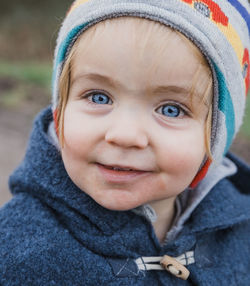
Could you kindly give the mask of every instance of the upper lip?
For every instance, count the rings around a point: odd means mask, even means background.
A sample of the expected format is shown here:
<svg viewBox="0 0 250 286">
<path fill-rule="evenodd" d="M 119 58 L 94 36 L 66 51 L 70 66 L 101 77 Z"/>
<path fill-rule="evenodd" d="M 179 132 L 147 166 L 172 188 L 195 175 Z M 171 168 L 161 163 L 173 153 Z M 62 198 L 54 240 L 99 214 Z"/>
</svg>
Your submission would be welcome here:
<svg viewBox="0 0 250 286">
<path fill-rule="evenodd" d="M 101 165 L 103 165 L 101 166 L 112 168 L 116 168 L 128 170 L 144 172 L 151 172 L 151 170 L 143 168 L 137 167 L 132 166 L 134 165 L 128 165 L 114 164 L 110 164 L 96 163 Z"/>
</svg>

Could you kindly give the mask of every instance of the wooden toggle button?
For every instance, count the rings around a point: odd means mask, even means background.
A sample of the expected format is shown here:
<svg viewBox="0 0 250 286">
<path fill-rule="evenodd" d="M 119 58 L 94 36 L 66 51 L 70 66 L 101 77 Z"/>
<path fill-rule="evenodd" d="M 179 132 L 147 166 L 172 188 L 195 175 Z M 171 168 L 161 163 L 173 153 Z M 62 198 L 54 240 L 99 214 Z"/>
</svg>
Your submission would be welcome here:
<svg viewBox="0 0 250 286">
<path fill-rule="evenodd" d="M 188 278 L 190 273 L 189 270 L 180 263 L 175 259 L 174 258 L 167 255 L 164 255 L 160 263 L 165 269 L 166 270 L 175 276 L 184 280 L 188 280 L 186 279 Z"/>
</svg>

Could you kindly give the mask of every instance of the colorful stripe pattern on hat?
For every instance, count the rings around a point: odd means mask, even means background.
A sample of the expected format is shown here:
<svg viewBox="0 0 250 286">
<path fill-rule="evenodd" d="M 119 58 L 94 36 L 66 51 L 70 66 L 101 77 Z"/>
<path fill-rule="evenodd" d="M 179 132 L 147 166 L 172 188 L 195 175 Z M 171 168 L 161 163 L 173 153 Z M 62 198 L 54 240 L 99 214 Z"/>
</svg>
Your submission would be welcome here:
<svg viewBox="0 0 250 286">
<path fill-rule="evenodd" d="M 247 94 L 249 86 L 249 73 L 247 78 L 247 72 L 248 74 L 250 69 L 249 62 L 249 56 L 248 49 L 244 45 L 240 37 L 237 32 L 231 24 L 228 17 L 222 10 L 218 4 L 211 0 L 180 0 L 192 6 L 196 10 L 215 23 L 227 39 L 233 48 L 238 58 L 240 64 L 242 68 L 242 73 L 245 78 L 245 82 L 246 94 Z M 228 2 L 234 6 L 238 11 L 247 24 L 249 33 L 250 35 L 250 19 L 246 9 L 236 0 L 229 0 Z"/>
<path fill-rule="evenodd" d="M 245 96 L 248 92 L 250 79 L 249 48 L 250 50 L 250 28 L 249 4 L 247 0 L 162 0 L 155 1 L 151 0 L 77 0 L 72 5 L 68 12 L 60 32 L 55 53 L 53 84 L 53 109 L 56 110 L 58 99 L 58 84 L 61 71 L 66 57 L 72 45 L 78 36 L 88 27 L 105 19 L 127 15 L 148 18 L 170 26 L 180 31 L 196 44 L 208 59 L 214 74 L 214 83 L 215 87 L 214 94 L 212 143 L 212 153 L 214 161 L 207 164 L 202 170 L 202 176 L 197 177 L 204 177 L 207 170 L 212 168 L 213 163 L 218 164 L 221 160 L 222 156 L 227 152 L 236 133 L 241 125 L 244 112 L 245 102 Z M 211 164 L 211 168 L 207 167 Z M 200 180 L 193 180 L 197 182 Z"/>
<path fill-rule="evenodd" d="M 213 21 L 225 36 L 234 49 L 237 56 L 240 64 L 242 68 L 242 74 L 245 79 L 246 95 L 249 88 L 249 74 L 250 70 L 249 59 L 249 52 L 247 48 L 243 44 L 241 40 L 236 31 L 230 23 L 228 17 L 223 12 L 218 4 L 211 0 L 180 0 L 192 6 L 196 10 Z M 239 12 L 244 20 L 245 20 L 250 34 L 250 21 L 249 14 L 242 4 L 236 0 L 228 0 Z M 62 50 L 58 61 L 63 61 L 66 53 L 64 50 L 68 47 L 67 43 L 74 37 L 77 32 L 83 28 L 87 24 L 84 24 L 74 28 L 69 34 L 68 38 L 62 46 L 61 48 Z M 67 14 L 69 15 L 71 13 L 81 5 L 90 1 L 88 0 L 78 0 L 73 3 Z"/>
<path fill-rule="evenodd" d="M 246 91 L 244 92 L 247 94 L 249 87 L 249 75 L 250 71 L 249 58 L 249 52 L 242 42 L 234 27 L 230 24 L 228 16 L 224 13 L 218 4 L 212 0 L 180 0 L 191 6 L 206 17 L 210 18 L 210 20 L 214 22 L 224 35 L 227 39 L 233 48 L 238 58 L 240 64 L 242 68 L 242 74 L 244 78 Z M 246 9 L 239 1 L 235 0 L 227 0 L 240 14 L 245 21 L 250 35 L 250 18 L 249 14 Z M 68 38 L 61 49 L 67 49 L 67 42 L 80 30 L 87 24 L 86 24 L 81 25 L 70 31 Z M 73 3 L 68 12 L 67 15 L 71 13 L 76 9 L 83 4 L 91 0 L 78 0 Z M 61 56 L 58 60 L 64 61 L 65 52 L 61 52 Z"/>
</svg>

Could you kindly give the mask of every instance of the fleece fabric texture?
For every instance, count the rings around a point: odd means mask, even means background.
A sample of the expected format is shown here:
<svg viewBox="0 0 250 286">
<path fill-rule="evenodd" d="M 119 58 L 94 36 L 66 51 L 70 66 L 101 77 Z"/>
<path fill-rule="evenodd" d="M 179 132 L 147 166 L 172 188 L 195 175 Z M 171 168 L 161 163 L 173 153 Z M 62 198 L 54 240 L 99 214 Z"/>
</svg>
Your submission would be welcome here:
<svg viewBox="0 0 250 286">
<path fill-rule="evenodd" d="M 48 141 L 47 130 L 52 118 L 51 107 L 41 113 L 35 123 L 25 158 L 10 179 L 10 187 L 14 197 L 0 211 L 0 286 L 56 285 L 60 286 L 105 285 L 208 285 L 215 286 L 248 285 L 250 280 L 250 207 L 250 168 L 231 154 L 229 158 L 237 164 L 238 173 L 232 177 L 221 180 L 202 201 L 192 214 L 175 240 L 164 245 L 160 245 L 148 220 L 130 211 L 118 212 L 104 209 L 73 184 L 66 172 L 59 151 Z M 187 281 L 181 280 L 164 271 L 139 271 L 133 261 L 142 256 L 161 256 L 165 254 L 176 257 L 190 250 L 194 252 L 195 263 L 187 266 L 191 274 Z"/>
</svg>

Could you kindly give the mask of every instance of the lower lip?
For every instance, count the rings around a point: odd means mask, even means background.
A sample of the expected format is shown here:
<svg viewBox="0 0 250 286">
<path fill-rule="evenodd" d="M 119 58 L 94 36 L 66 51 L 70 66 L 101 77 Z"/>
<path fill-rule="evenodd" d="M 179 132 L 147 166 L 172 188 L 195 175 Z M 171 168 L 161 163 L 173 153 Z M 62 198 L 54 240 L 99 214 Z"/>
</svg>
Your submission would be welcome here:
<svg viewBox="0 0 250 286">
<path fill-rule="evenodd" d="M 116 183 L 126 183 L 134 180 L 140 177 L 150 174 L 152 172 L 140 171 L 118 171 L 106 168 L 103 165 L 97 164 L 97 166 L 100 172 L 104 178 L 107 182 Z"/>
</svg>

